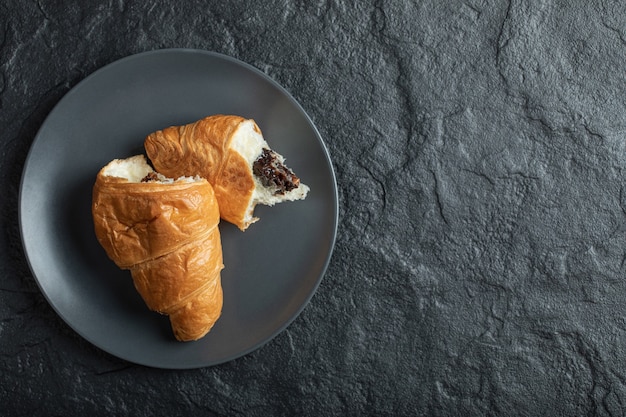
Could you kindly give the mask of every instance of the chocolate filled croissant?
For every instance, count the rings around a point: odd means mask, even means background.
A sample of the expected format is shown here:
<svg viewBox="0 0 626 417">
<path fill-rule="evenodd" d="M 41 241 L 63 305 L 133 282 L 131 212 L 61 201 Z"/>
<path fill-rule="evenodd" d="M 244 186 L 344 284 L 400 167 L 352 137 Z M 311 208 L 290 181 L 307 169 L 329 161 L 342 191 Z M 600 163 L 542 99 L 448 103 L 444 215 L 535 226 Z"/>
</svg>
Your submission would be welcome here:
<svg viewBox="0 0 626 417">
<path fill-rule="evenodd" d="M 169 316 L 173 332 L 177 339 L 183 341 L 197 340 L 207 334 L 221 315 L 222 303 L 221 271 L 223 267 L 220 233 L 218 228 L 219 211 L 212 186 L 204 179 L 197 177 L 185 177 L 174 180 L 157 173 L 148 165 L 143 154 L 123 160 L 114 160 L 101 169 L 97 176 L 93 191 L 92 212 L 97 239 L 108 255 L 120 268 L 130 270 L 135 287 L 145 302 L 149 309 Z"/>
<path fill-rule="evenodd" d="M 221 218 L 244 230 L 252 223 L 258 220 L 253 214 L 256 204 L 273 205 L 280 202 L 304 199 L 309 191 L 309 187 L 301 183 L 299 178 L 284 164 L 284 158 L 270 148 L 254 120 L 231 115 L 213 115 L 187 125 L 169 127 L 151 134 L 143 141 L 146 153 L 157 171 L 169 177 L 190 176 L 198 175 L 205 178 L 213 185 L 220 210 Z"/>
</svg>

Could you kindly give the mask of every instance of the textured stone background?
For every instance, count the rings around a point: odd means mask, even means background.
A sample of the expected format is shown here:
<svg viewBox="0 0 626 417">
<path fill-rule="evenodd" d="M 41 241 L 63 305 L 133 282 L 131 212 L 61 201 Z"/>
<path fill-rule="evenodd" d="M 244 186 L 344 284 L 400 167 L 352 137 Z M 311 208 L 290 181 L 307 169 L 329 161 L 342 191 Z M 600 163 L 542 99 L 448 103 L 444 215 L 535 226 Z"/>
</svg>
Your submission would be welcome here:
<svg viewBox="0 0 626 417">
<path fill-rule="evenodd" d="M 626 411 L 626 189 L 626 3 L 619 1 L 425 1 L 419 2 L 372 0 L 359 2 L 278 0 L 253 2 L 4 0 L 0 5 L 0 216 L 0 404 L 4 415 L 157 415 L 290 415 L 624 415 Z M 164 371 L 136 366 L 112 357 L 80 338 L 55 314 L 38 289 L 24 259 L 19 236 L 17 202 L 21 172 L 30 144 L 47 114 L 71 87 L 102 66 L 133 53 L 168 47 L 190 47 L 222 52 L 256 66 L 288 89 L 314 120 L 331 153 L 339 184 L 340 220 L 336 248 L 328 272 L 311 303 L 291 326 L 263 348 L 228 364 L 190 371 Z"/>
</svg>

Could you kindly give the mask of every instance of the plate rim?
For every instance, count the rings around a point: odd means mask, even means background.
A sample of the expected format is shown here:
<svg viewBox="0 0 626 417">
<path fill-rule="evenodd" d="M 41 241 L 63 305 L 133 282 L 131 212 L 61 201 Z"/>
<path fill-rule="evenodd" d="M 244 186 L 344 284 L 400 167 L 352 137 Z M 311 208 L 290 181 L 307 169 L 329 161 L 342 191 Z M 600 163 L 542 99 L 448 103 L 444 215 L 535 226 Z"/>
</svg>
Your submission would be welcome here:
<svg viewBox="0 0 626 417">
<path fill-rule="evenodd" d="M 134 53 L 112 61 L 95 70 L 71 87 L 52 108 L 39 127 L 30 145 L 21 173 L 18 195 L 18 220 L 21 244 L 27 264 L 33 278 L 41 293 L 55 312 L 75 333 L 98 349 L 116 358 L 138 365 L 160 369 L 180 370 L 205 368 L 226 363 L 245 356 L 261 348 L 274 339 L 295 321 L 309 304 L 318 290 L 331 262 L 337 239 L 339 220 L 339 197 L 336 174 L 330 152 L 317 127 L 302 106 L 286 89 L 270 76 L 252 65 L 234 57 L 218 52 L 194 48 L 163 48 Z M 31 259 L 25 234 L 25 197 L 26 176 L 32 163 L 35 147 L 42 139 L 44 129 L 57 112 L 82 86 L 87 84 L 104 72 L 133 60 L 139 60 L 152 55 L 182 54 L 201 55 L 228 62 L 241 67 L 267 82 L 279 91 L 302 116 L 308 124 L 321 148 L 328 170 L 331 186 L 331 193 L 333 197 L 331 235 L 328 245 L 328 252 L 320 269 L 318 277 L 303 301 L 284 322 L 265 338 L 260 340 L 249 347 L 233 354 L 227 355 L 222 359 L 201 364 L 175 366 L 158 364 L 129 357 L 105 348 L 71 322 L 50 297 L 39 278 Z"/>
</svg>

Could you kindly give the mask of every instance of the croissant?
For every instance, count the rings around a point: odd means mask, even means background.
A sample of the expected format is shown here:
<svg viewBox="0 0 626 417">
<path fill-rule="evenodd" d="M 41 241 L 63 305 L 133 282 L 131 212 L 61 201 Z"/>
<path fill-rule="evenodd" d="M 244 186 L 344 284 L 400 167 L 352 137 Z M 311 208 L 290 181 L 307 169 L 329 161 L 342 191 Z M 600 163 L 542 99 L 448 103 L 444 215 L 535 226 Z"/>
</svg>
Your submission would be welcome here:
<svg viewBox="0 0 626 417">
<path fill-rule="evenodd" d="M 221 283 L 222 249 L 219 228 L 219 211 L 212 186 L 204 179 L 197 177 L 185 177 L 174 180 L 157 173 L 149 166 L 143 154 L 122 160 L 114 160 L 101 169 L 97 176 L 93 191 L 92 211 L 96 236 L 109 257 L 121 268 L 130 270 L 134 285 L 149 309 L 169 316 L 174 336 L 181 341 L 197 340 L 207 334 L 221 315 L 223 299 Z"/>
<path fill-rule="evenodd" d="M 259 219 L 253 215 L 256 204 L 273 205 L 280 202 L 304 199 L 310 189 L 284 164 L 284 157 L 272 150 L 264 139 L 261 131 L 254 120 L 232 115 L 213 115 L 193 123 L 181 126 L 172 126 L 149 134 L 144 142 L 146 153 L 157 171 L 169 177 L 190 176 L 198 175 L 207 179 L 213 186 L 218 203 L 221 218 L 244 230 Z"/>
</svg>

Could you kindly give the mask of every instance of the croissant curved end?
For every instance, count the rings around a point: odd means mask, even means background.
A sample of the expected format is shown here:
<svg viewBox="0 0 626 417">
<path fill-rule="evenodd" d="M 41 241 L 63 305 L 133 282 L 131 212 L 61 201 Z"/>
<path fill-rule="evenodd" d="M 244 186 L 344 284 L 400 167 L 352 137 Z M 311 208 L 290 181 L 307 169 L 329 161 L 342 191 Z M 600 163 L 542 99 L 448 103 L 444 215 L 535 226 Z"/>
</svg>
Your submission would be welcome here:
<svg viewBox="0 0 626 417">
<path fill-rule="evenodd" d="M 221 283 L 218 278 L 212 287 L 205 290 L 173 312 L 169 314 L 172 330 L 177 340 L 182 341 L 194 341 L 203 337 L 209 332 L 220 317 L 223 303 L 223 296 Z"/>
</svg>

